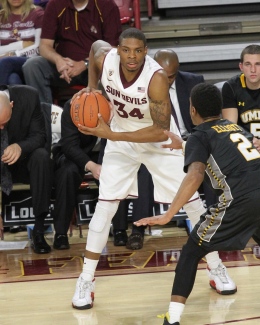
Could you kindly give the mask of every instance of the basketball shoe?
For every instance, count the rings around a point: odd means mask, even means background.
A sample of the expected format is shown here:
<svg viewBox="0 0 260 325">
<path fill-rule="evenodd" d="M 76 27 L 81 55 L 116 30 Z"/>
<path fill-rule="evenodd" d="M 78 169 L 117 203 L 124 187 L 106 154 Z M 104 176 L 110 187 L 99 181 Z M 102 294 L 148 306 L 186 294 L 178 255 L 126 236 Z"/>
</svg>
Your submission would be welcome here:
<svg viewBox="0 0 260 325">
<path fill-rule="evenodd" d="M 164 321 L 162 325 L 180 325 L 180 323 L 179 322 L 169 323 L 169 316 L 168 312 L 167 312 L 164 318 Z"/>
<path fill-rule="evenodd" d="M 94 296 L 95 284 L 95 279 L 91 280 L 93 281 L 85 281 L 81 274 L 77 280 L 75 292 L 72 300 L 72 304 L 73 308 L 79 309 L 81 310 L 85 309 L 89 309 L 93 307 Z"/>
<path fill-rule="evenodd" d="M 220 263 L 217 268 L 209 270 L 211 269 L 207 268 L 207 270 L 210 281 L 209 283 L 212 288 L 216 290 L 217 293 L 224 295 L 228 295 L 233 294 L 237 292 L 237 288 L 235 284 L 228 274 L 226 267 L 221 263 Z"/>
</svg>

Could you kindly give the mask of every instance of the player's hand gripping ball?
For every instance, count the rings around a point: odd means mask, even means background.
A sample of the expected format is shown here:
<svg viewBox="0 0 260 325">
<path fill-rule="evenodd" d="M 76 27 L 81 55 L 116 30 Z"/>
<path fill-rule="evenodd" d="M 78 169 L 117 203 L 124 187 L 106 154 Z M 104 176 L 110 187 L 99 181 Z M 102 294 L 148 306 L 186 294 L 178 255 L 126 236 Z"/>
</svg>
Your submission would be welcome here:
<svg viewBox="0 0 260 325">
<path fill-rule="evenodd" d="M 98 113 L 100 113 L 105 123 L 108 123 L 110 116 L 110 107 L 109 103 L 105 97 L 99 93 L 94 93 L 92 92 L 88 94 L 84 92 L 80 97 L 76 97 L 72 102 L 70 112 L 73 123 L 77 126 L 80 124 L 87 127 L 92 128 L 96 127 L 98 123 Z"/>
</svg>

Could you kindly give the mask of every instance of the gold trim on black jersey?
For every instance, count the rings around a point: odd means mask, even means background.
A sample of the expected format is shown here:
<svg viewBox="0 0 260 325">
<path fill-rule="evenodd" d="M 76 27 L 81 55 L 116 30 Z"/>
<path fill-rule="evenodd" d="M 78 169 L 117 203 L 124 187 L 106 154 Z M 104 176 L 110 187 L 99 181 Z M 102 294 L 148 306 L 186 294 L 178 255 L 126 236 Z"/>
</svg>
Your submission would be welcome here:
<svg viewBox="0 0 260 325">
<path fill-rule="evenodd" d="M 243 73 L 240 75 L 240 79 L 242 87 L 242 88 L 246 88 L 246 84 L 245 75 Z"/>
</svg>

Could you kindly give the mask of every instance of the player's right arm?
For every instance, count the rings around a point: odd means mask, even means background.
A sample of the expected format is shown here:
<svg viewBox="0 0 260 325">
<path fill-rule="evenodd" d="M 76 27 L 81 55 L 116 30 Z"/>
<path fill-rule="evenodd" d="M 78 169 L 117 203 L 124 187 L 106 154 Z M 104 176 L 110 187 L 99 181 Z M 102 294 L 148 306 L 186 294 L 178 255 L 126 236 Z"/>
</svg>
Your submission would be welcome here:
<svg viewBox="0 0 260 325">
<path fill-rule="evenodd" d="M 222 116 L 223 118 L 228 120 L 234 123 L 237 123 L 238 121 L 238 110 L 236 106 L 236 99 L 235 97 L 232 89 L 228 82 L 227 82 L 223 85 L 222 92 L 223 103 Z"/>
<path fill-rule="evenodd" d="M 112 46 L 108 43 L 104 41 L 100 40 L 98 40 L 92 44 L 89 56 L 88 78 L 88 88 L 93 89 L 91 88 L 96 89 L 98 88 L 98 84 L 102 70 L 104 60 L 107 53 L 111 50 Z"/>
<path fill-rule="evenodd" d="M 89 54 L 88 75 L 88 87 L 84 88 L 77 93 L 73 96 L 71 102 L 77 97 L 80 97 L 82 93 L 98 92 L 102 94 L 102 90 L 98 90 L 98 85 L 100 77 L 102 70 L 104 60 L 107 53 L 111 50 L 112 46 L 108 43 L 102 40 L 98 40 L 93 43 Z"/>
</svg>

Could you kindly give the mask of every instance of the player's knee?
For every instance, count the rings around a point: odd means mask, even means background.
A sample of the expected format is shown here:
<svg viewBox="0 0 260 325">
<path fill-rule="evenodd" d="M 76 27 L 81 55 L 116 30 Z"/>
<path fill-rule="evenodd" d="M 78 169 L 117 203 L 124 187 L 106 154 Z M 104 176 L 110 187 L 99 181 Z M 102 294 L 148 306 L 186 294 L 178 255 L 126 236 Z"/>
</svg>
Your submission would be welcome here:
<svg viewBox="0 0 260 325">
<path fill-rule="evenodd" d="M 89 225 L 89 228 L 91 231 L 101 233 L 105 227 L 108 219 L 106 215 L 102 215 L 94 214 Z"/>
<path fill-rule="evenodd" d="M 119 202 L 120 201 L 107 202 L 103 201 L 99 201 L 96 206 L 95 212 L 93 216 L 89 225 L 89 229 L 95 232 L 101 233 L 102 231 L 108 227 L 110 227 L 112 219 L 114 216 L 118 208 Z"/>
</svg>

